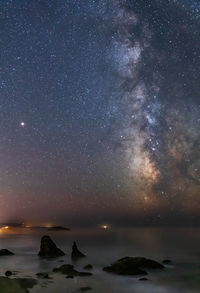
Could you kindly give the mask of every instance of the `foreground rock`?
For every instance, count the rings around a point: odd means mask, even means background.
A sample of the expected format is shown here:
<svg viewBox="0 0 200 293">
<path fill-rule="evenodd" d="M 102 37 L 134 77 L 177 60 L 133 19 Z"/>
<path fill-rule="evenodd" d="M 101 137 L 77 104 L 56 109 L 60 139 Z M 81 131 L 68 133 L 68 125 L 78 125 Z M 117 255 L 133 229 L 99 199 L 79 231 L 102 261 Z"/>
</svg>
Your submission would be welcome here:
<svg viewBox="0 0 200 293">
<path fill-rule="evenodd" d="M 61 249 L 57 248 L 56 244 L 54 243 L 50 237 L 51 236 L 43 236 L 41 240 L 40 250 L 38 254 L 39 256 L 44 257 L 55 257 L 64 256 L 65 254 Z"/>
<path fill-rule="evenodd" d="M 74 269 L 74 266 L 70 264 L 65 264 L 63 265 L 58 268 L 53 269 L 53 272 L 59 272 L 63 274 L 65 274 L 71 277 L 78 276 L 91 276 L 92 274 L 93 273 L 85 272 L 80 272 Z"/>
<path fill-rule="evenodd" d="M 0 292 L 3 293 L 26 293 L 30 292 L 28 290 L 29 288 L 33 288 L 37 283 L 37 281 L 33 279 L 24 279 L 18 278 L 12 279 L 5 277 L 0 277 Z"/>
<path fill-rule="evenodd" d="M 77 246 L 76 242 L 74 242 L 72 247 L 72 251 L 71 255 L 72 259 L 76 259 L 84 257 L 85 257 L 87 256 L 80 251 L 79 250 L 77 247 Z"/>
<path fill-rule="evenodd" d="M 14 253 L 6 249 L 0 249 L 0 256 L 13 255 L 14 255 Z"/>
<path fill-rule="evenodd" d="M 103 268 L 104 271 L 113 273 L 121 275 L 145 275 L 147 274 L 146 269 L 161 269 L 165 267 L 161 264 L 155 261 L 141 257 L 126 257 L 121 259 L 120 259 L 115 262 L 110 266 L 106 267 Z"/>
</svg>

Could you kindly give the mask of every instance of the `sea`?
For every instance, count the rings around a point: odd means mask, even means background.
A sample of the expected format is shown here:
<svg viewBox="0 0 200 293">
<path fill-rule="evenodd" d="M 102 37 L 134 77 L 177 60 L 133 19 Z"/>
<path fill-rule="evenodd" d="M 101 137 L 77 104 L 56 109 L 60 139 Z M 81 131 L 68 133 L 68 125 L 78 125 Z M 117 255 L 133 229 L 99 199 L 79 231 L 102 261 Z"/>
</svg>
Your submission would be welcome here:
<svg viewBox="0 0 200 293">
<path fill-rule="evenodd" d="M 0 256 L 0 275 L 3 276 L 7 270 L 15 271 L 15 275 L 10 278 L 37 278 L 35 274 L 39 272 L 48 272 L 51 279 L 38 279 L 38 283 L 31 289 L 27 292 L 38 293 L 70 293 L 81 292 L 79 288 L 88 287 L 93 288 L 87 292 L 102 293 L 195 293 L 200 292 L 200 228 L 183 228 L 159 227 L 135 228 L 110 228 L 106 229 L 97 228 L 83 229 L 72 229 L 69 231 L 47 231 L 43 229 L 15 229 L 11 232 L 0 232 L 0 249 L 5 248 L 12 251 L 16 254 L 12 256 Z M 125 256 L 140 256 L 149 258 L 161 262 L 165 259 L 171 260 L 164 270 L 150 271 L 147 276 L 148 281 L 141 281 L 139 276 L 120 276 L 105 272 L 102 268 Z M 43 235 L 49 235 L 56 244 L 60 248 L 67 254 L 63 257 L 50 260 L 42 259 L 37 255 L 39 250 L 40 240 Z M 53 273 L 53 269 L 62 265 L 63 264 L 74 264 L 75 270 L 84 271 L 83 267 L 88 264 L 92 264 L 93 268 L 92 271 L 93 275 L 89 277 L 76 277 L 72 279 L 67 279 L 66 276 L 58 273 Z M 87 257 L 73 263 L 70 255 L 73 241 L 77 242 L 78 247 Z"/>
</svg>

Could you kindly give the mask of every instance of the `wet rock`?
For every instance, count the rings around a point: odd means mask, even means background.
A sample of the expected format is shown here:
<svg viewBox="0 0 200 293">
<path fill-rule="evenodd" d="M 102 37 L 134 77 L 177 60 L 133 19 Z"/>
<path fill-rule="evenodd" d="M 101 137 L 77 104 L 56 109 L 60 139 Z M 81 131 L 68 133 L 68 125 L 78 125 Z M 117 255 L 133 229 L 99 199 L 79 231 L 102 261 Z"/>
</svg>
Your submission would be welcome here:
<svg viewBox="0 0 200 293">
<path fill-rule="evenodd" d="M 170 264 L 171 262 L 171 260 L 167 259 L 166 259 L 161 262 L 165 264 Z"/>
<path fill-rule="evenodd" d="M 139 281 L 147 281 L 149 279 L 147 278 L 143 277 L 145 278 L 140 278 Z"/>
<path fill-rule="evenodd" d="M 74 269 L 74 266 L 70 264 L 65 264 L 63 265 L 58 268 L 53 269 L 53 272 L 59 272 L 63 274 L 65 274 L 69 276 L 90 276 L 93 274 L 86 272 L 80 272 Z"/>
<path fill-rule="evenodd" d="M 48 279 L 49 277 L 48 273 L 44 272 L 39 272 L 41 273 L 37 273 L 36 276 L 39 278 L 44 279 Z"/>
<path fill-rule="evenodd" d="M 69 274 L 70 276 L 71 272 L 73 276 L 74 270 L 74 266 L 70 264 L 65 264 L 63 265 L 59 266 L 61 267 L 55 268 L 54 267 L 53 272 L 60 272 L 64 274 Z"/>
<path fill-rule="evenodd" d="M 80 291 L 88 291 L 93 289 L 90 287 L 82 287 L 81 286 Z"/>
<path fill-rule="evenodd" d="M 6 249 L 0 249 L 0 256 L 13 255 L 14 255 L 14 253 Z"/>
<path fill-rule="evenodd" d="M 93 266 L 90 264 L 87 265 L 83 267 L 85 270 L 89 270 L 93 269 Z"/>
<path fill-rule="evenodd" d="M 71 275 L 69 275 L 65 278 L 72 279 L 75 277 Z"/>
<path fill-rule="evenodd" d="M 41 240 L 40 250 L 38 254 L 39 256 L 44 257 L 55 257 L 64 256 L 65 254 L 61 249 L 57 248 L 56 244 L 54 243 L 50 237 L 51 236 L 43 236 Z"/>
<path fill-rule="evenodd" d="M 0 277 L 0 292 L 3 293 L 26 293 L 30 292 L 28 290 L 29 288 L 33 288 L 37 283 L 37 281 L 33 279 L 29 279 L 17 278 L 11 279 L 7 277 Z"/>
<path fill-rule="evenodd" d="M 121 275 L 145 275 L 147 274 L 146 269 L 161 269 L 165 267 L 161 264 L 155 261 L 141 257 L 125 257 L 123 258 L 118 260 L 109 266 L 108 267 L 104 267 L 103 270 L 109 272 Z"/>
<path fill-rule="evenodd" d="M 76 242 L 74 242 L 72 247 L 72 251 L 71 255 L 72 259 L 76 259 L 84 257 L 85 257 L 87 256 L 80 251 L 79 250 L 77 247 L 77 246 Z"/>
<path fill-rule="evenodd" d="M 13 274 L 12 272 L 8 270 L 8 271 L 5 272 L 5 276 L 9 277 L 10 276 Z"/>
</svg>

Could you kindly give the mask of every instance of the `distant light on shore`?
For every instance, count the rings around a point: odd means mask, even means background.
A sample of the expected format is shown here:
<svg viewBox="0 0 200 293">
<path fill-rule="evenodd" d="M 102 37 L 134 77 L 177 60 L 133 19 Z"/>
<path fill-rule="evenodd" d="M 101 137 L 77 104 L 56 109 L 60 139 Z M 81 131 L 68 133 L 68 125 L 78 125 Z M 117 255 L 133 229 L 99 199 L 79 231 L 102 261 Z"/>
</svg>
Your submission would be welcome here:
<svg viewBox="0 0 200 293">
<path fill-rule="evenodd" d="M 101 225 L 101 228 L 105 230 L 109 229 L 109 226 L 104 224 L 105 225 Z"/>
<path fill-rule="evenodd" d="M 0 232 L 4 232 L 8 230 L 9 228 L 9 226 L 4 226 L 0 228 Z"/>
</svg>

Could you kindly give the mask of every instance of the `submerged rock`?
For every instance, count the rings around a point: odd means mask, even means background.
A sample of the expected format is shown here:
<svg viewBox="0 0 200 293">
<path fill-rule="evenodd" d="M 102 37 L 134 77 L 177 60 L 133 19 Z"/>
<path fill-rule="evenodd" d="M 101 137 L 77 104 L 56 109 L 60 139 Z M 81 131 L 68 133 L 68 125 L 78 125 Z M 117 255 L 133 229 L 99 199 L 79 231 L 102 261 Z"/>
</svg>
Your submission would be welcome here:
<svg viewBox="0 0 200 293">
<path fill-rule="evenodd" d="M 7 277 L 0 277 L 0 292 L 3 293 L 29 293 L 28 288 L 33 288 L 37 283 L 37 281 L 33 279 L 27 279 L 19 278 L 11 279 Z"/>
<path fill-rule="evenodd" d="M 44 272 L 39 272 L 41 273 L 36 273 L 36 275 L 38 278 L 45 279 L 49 279 L 49 277 L 48 273 Z"/>
<path fill-rule="evenodd" d="M 93 267 L 91 264 L 87 264 L 89 265 L 85 265 L 83 268 L 86 270 L 90 270 L 94 268 Z"/>
<path fill-rule="evenodd" d="M 167 259 L 166 259 L 161 262 L 165 264 L 170 264 L 171 262 L 171 260 Z"/>
<path fill-rule="evenodd" d="M 93 289 L 90 287 L 82 287 L 81 286 L 80 291 L 88 291 Z"/>
<path fill-rule="evenodd" d="M 65 274 L 69 276 L 90 276 L 93 274 L 86 272 L 80 272 L 74 269 L 74 266 L 70 264 L 65 264 L 63 265 L 58 268 L 53 269 L 53 272 L 59 272 L 63 274 Z"/>
<path fill-rule="evenodd" d="M 143 277 L 145 278 L 140 278 L 139 281 L 147 281 L 149 279 L 147 278 Z"/>
<path fill-rule="evenodd" d="M 72 259 L 76 259 L 84 257 L 85 257 L 87 256 L 80 251 L 79 250 L 77 247 L 77 246 L 76 242 L 74 242 L 72 247 L 72 251 L 71 255 Z"/>
<path fill-rule="evenodd" d="M 75 276 L 69 275 L 67 276 L 66 277 L 66 278 L 71 279 L 75 278 L 73 277 Z"/>
<path fill-rule="evenodd" d="M 118 260 L 109 266 L 108 267 L 104 267 L 103 270 L 109 272 L 121 275 L 145 275 L 148 273 L 143 269 L 161 269 L 165 267 L 161 264 L 157 262 L 150 259 L 147 259 L 143 257 L 125 257 L 123 258 Z"/>
<path fill-rule="evenodd" d="M 0 249 L 0 256 L 13 255 L 14 255 L 14 253 L 6 249 Z"/>
<path fill-rule="evenodd" d="M 55 257 L 64 256 L 65 254 L 61 249 L 57 248 L 56 244 L 54 243 L 50 237 L 51 236 L 43 236 L 41 240 L 40 250 L 38 254 L 39 256 L 44 257 Z"/>
<path fill-rule="evenodd" d="M 74 266 L 70 264 L 65 264 L 63 265 L 59 266 L 61 267 L 55 268 L 54 267 L 53 272 L 60 272 L 64 274 L 66 274 L 73 275 L 74 271 Z"/>
</svg>

